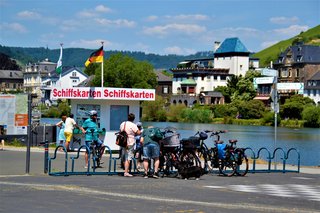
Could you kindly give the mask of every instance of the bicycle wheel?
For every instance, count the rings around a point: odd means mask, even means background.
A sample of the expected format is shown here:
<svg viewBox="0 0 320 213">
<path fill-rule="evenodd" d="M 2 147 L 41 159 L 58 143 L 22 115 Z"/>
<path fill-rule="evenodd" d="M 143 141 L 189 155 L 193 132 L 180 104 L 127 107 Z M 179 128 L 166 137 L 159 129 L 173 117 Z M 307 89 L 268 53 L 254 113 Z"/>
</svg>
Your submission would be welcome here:
<svg viewBox="0 0 320 213">
<path fill-rule="evenodd" d="M 165 175 L 168 177 L 177 177 L 178 173 L 178 172 L 175 166 L 175 162 L 177 159 L 175 155 L 176 154 L 170 153 L 166 153 L 163 158 L 164 160 L 163 166 L 160 170 L 161 173 L 161 171 L 163 172 L 162 177 Z"/>
<path fill-rule="evenodd" d="M 195 166 L 201 167 L 201 162 L 197 155 L 196 156 L 195 152 L 191 151 L 185 151 L 185 153 L 184 151 L 180 157 L 180 161 L 185 164 L 186 167 L 190 167 Z"/>
<path fill-rule="evenodd" d="M 228 153 L 224 159 L 220 159 L 219 165 L 219 169 L 220 173 L 226 176 L 230 177 L 234 175 L 236 171 L 236 165 L 235 158 L 233 153 Z"/>
<path fill-rule="evenodd" d="M 246 155 L 243 151 L 236 150 L 236 174 L 240 176 L 245 176 L 248 172 L 249 167 L 249 163 L 248 159 Z"/>
</svg>

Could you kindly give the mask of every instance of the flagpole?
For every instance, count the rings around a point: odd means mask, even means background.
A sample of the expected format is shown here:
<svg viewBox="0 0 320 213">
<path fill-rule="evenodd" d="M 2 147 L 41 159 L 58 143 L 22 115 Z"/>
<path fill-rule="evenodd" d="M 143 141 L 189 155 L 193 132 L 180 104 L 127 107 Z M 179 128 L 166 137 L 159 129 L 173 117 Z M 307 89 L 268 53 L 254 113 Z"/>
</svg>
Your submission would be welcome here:
<svg viewBox="0 0 320 213">
<path fill-rule="evenodd" d="M 61 71 L 59 76 L 59 80 L 60 86 L 61 88 L 61 78 L 62 68 L 62 64 L 61 67 Z M 63 48 L 63 43 L 60 43 L 61 48 L 61 52 Z M 62 59 L 61 58 L 61 60 L 62 60 Z"/>
<path fill-rule="evenodd" d="M 104 81 L 104 52 L 103 55 L 101 69 L 101 86 L 103 89 Z M 104 43 L 103 41 L 101 42 L 102 46 L 102 50 L 103 52 L 103 47 Z"/>
</svg>

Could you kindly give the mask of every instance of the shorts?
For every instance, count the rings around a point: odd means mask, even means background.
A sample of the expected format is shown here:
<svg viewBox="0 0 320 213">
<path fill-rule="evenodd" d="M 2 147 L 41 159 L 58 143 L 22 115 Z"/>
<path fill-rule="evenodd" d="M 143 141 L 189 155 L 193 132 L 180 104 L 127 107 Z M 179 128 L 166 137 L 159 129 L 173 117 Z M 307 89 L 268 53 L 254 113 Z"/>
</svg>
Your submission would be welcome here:
<svg viewBox="0 0 320 213">
<path fill-rule="evenodd" d="M 70 142 L 72 138 L 73 133 L 69 132 L 64 132 L 65 137 L 66 139 L 65 138 L 66 142 Z"/>
<path fill-rule="evenodd" d="M 150 143 L 145 145 L 144 144 L 143 151 L 143 158 L 146 159 L 151 159 L 158 158 L 160 154 L 160 148 L 158 144 Z"/>
<path fill-rule="evenodd" d="M 128 148 L 123 148 L 125 147 L 120 148 L 122 149 L 121 155 L 122 153 L 122 158 L 124 161 L 133 160 L 134 158 L 134 146 L 128 146 Z"/>
<path fill-rule="evenodd" d="M 99 139 L 97 140 L 95 140 L 95 142 L 97 146 L 97 147 L 101 147 L 103 145 L 103 141 Z M 87 145 L 90 149 L 90 145 L 92 144 L 92 141 L 85 141 L 86 147 Z"/>
</svg>

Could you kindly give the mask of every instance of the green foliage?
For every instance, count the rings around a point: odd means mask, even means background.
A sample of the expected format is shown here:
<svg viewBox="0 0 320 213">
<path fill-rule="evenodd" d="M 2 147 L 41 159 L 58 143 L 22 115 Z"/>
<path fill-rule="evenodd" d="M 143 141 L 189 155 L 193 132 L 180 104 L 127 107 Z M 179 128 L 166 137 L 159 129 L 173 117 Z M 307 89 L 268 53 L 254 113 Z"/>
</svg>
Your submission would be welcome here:
<svg viewBox="0 0 320 213">
<path fill-rule="evenodd" d="M 165 121 L 165 118 L 166 112 L 164 108 L 165 100 L 160 96 L 156 96 L 156 97 L 155 101 L 144 101 L 142 104 L 142 120 L 145 121 Z"/>
<path fill-rule="evenodd" d="M 61 103 L 60 101 L 57 107 L 51 106 L 48 110 L 42 111 L 43 113 L 43 117 L 57 118 L 61 118 L 62 115 L 69 115 L 71 113 L 71 109 L 69 105 L 68 101 L 62 101 Z"/>
<path fill-rule="evenodd" d="M 209 123 L 212 121 L 213 115 L 211 111 L 212 110 L 204 109 L 198 109 L 184 108 L 181 113 L 181 118 L 183 122 L 188 122 L 193 123 L 191 122 L 198 123 Z"/>
<path fill-rule="evenodd" d="M 320 106 L 308 106 L 306 107 L 305 107 L 302 113 L 302 117 L 304 121 L 305 119 L 305 124 L 303 124 L 307 127 L 314 127 L 319 128 L 320 126 Z"/>
<path fill-rule="evenodd" d="M 246 102 L 244 101 L 238 102 L 238 111 L 242 119 L 258 119 L 262 118 L 265 111 L 265 107 L 262 101 L 258 100 L 251 100 Z"/>
<path fill-rule="evenodd" d="M 109 59 L 104 63 L 104 86 L 107 87 L 132 88 L 155 88 L 157 84 L 157 79 L 156 75 L 153 71 L 153 66 L 146 62 L 140 62 L 128 56 L 119 54 L 114 54 L 116 55 L 111 55 Z M 96 69 L 94 71 L 95 75 L 93 81 L 93 86 L 101 86 L 101 68 L 100 66 L 90 67 L 89 65 L 88 69 L 90 69 L 85 73 L 92 73 L 94 68 Z"/>
<path fill-rule="evenodd" d="M 236 117 L 238 111 L 237 107 L 234 106 L 230 104 L 224 104 L 222 105 L 215 105 L 213 109 L 214 117 L 218 118 L 231 117 Z"/>
<path fill-rule="evenodd" d="M 177 122 L 181 120 L 182 120 L 180 116 L 181 116 L 181 112 L 187 107 L 183 104 L 179 104 L 175 105 L 173 104 L 169 106 L 169 111 L 167 113 L 167 121 L 172 122 Z"/>
<path fill-rule="evenodd" d="M 286 120 L 281 120 L 281 124 L 280 125 L 281 127 L 296 128 L 302 128 L 304 124 L 304 121 L 296 119 L 284 119 Z"/>
<path fill-rule="evenodd" d="M 280 114 L 281 118 L 286 119 L 301 119 L 302 117 L 302 112 L 305 106 L 315 105 L 314 101 L 308 97 L 304 97 L 301 95 L 294 95 L 287 99 L 286 98 L 285 104 L 282 105 L 280 109 L 281 109 Z"/>
<path fill-rule="evenodd" d="M 275 116 L 274 112 L 266 112 L 263 116 L 262 120 L 261 118 L 262 125 L 273 126 L 275 125 L 275 120 L 274 116 Z M 281 122 L 280 116 L 277 116 L 277 127 Z"/>
</svg>

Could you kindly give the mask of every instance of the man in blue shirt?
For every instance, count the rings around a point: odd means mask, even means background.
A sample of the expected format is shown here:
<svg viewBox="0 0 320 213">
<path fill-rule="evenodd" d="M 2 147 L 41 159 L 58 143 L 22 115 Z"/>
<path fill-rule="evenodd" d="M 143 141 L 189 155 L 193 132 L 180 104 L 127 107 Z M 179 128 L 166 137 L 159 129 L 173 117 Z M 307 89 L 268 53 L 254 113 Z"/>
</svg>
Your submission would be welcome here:
<svg viewBox="0 0 320 213">
<path fill-rule="evenodd" d="M 90 148 L 91 143 L 94 141 L 96 144 L 97 148 L 101 149 L 100 150 L 100 164 L 104 163 L 101 161 L 104 151 L 105 147 L 103 143 L 99 138 L 99 129 L 98 129 L 96 121 L 97 121 L 97 111 L 93 110 L 89 112 L 90 116 L 90 118 L 86 119 L 83 124 L 82 127 L 86 130 L 85 137 L 85 141 L 86 145 Z M 85 168 L 88 168 L 88 154 L 86 151 L 85 156 L 85 164 L 86 162 Z"/>
</svg>

